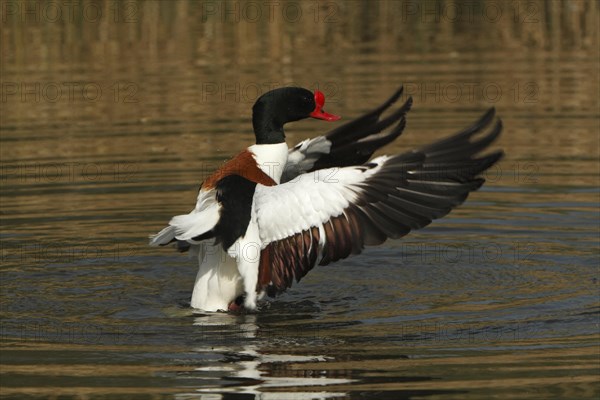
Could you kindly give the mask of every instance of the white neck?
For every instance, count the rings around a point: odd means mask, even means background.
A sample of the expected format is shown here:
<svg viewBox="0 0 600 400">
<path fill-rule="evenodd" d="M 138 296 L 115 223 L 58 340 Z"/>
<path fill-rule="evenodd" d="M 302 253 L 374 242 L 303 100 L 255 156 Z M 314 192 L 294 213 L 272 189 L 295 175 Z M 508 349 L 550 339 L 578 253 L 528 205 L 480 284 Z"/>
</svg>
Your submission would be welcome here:
<svg viewBox="0 0 600 400">
<path fill-rule="evenodd" d="M 288 152 L 287 144 L 285 143 L 271 144 L 256 144 L 248 147 L 248 150 L 254 154 L 254 158 L 258 167 L 278 184 L 279 183 L 287 162 Z"/>
</svg>

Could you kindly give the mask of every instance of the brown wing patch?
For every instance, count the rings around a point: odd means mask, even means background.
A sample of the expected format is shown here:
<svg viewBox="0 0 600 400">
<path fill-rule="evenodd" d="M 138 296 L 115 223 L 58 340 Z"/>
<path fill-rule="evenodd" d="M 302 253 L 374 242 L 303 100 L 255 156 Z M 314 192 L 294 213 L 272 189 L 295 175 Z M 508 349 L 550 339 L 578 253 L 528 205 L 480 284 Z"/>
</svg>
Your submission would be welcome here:
<svg viewBox="0 0 600 400">
<path fill-rule="evenodd" d="M 266 290 L 267 294 L 272 297 L 291 287 L 294 279 L 298 282 L 317 264 L 322 265 L 345 258 L 352 254 L 360 253 L 364 244 L 363 232 L 360 228 L 360 222 L 353 209 L 352 205 L 341 215 L 333 218 L 321 225 L 322 231 L 317 227 L 312 227 L 294 235 L 268 244 L 261 253 L 257 291 Z M 319 246 L 321 232 L 326 236 L 324 246 Z"/>
<path fill-rule="evenodd" d="M 273 186 L 277 183 L 258 167 L 254 158 L 253 153 L 246 149 L 227 162 L 204 181 L 202 188 L 206 190 L 214 188 L 219 180 L 227 176 L 232 175 L 239 175 L 253 182 L 268 186 Z"/>
</svg>

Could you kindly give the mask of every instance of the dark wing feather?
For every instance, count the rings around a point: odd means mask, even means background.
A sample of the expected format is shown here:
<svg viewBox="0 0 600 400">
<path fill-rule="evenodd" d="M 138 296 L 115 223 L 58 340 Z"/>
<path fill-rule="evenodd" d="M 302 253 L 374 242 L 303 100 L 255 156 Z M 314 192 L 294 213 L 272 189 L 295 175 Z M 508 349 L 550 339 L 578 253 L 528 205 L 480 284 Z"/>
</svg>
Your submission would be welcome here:
<svg viewBox="0 0 600 400">
<path fill-rule="evenodd" d="M 408 98 L 403 105 L 386 117 L 382 118 L 383 113 L 391 107 L 401 96 L 404 88 L 400 87 L 388 100 L 375 109 L 330 131 L 325 135 L 303 142 L 290 150 L 290 156 L 286 165 L 284 174 L 281 182 L 287 182 L 303 173 L 331 167 L 342 167 L 363 164 L 373 155 L 375 151 L 396 139 L 402 132 L 405 126 L 404 117 L 412 105 L 412 98 Z M 388 132 L 382 133 L 391 126 L 395 127 Z M 323 148 L 322 143 L 328 143 L 328 147 Z"/>
<path fill-rule="evenodd" d="M 365 173 L 374 168 L 380 168 L 363 181 L 346 185 L 356 196 L 348 206 L 317 226 L 311 226 L 287 238 L 271 241 L 262 252 L 268 252 L 276 261 L 271 267 L 272 280 L 266 285 L 263 278 L 257 290 L 265 290 L 271 297 L 290 287 L 294 279 L 298 281 L 316 265 L 325 265 L 361 252 L 365 245 L 374 245 L 382 243 L 388 238 L 399 238 L 414 230 L 430 224 L 432 220 L 443 217 L 466 199 L 470 192 L 478 189 L 485 181 L 480 175 L 503 156 L 502 150 L 483 155 L 477 155 L 498 137 L 503 127 L 499 120 L 482 137 L 475 137 L 487 128 L 494 118 L 494 110 L 490 109 L 476 124 L 454 135 L 417 150 L 391 157 L 379 164 L 377 160 L 354 168 Z M 295 185 L 294 181 L 283 185 Z M 266 189 L 279 190 L 275 187 Z"/>
</svg>

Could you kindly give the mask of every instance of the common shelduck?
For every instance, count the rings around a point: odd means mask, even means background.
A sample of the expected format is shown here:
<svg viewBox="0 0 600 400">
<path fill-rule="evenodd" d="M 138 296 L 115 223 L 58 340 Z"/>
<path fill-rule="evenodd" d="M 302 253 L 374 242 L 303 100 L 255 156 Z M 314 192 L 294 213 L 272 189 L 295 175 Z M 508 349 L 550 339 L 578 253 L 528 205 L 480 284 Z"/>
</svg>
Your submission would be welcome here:
<svg viewBox="0 0 600 400">
<path fill-rule="evenodd" d="M 325 265 L 361 252 L 366 245 L 379 245 L 389 238 L 398 238 L 427 225 L 434 219 L 441 218 L 465 200 L 470 192 L 478 189 L 485 181 L 480 175 L 503 156 L 500 150 L 479 156 L 501 133 L 502 125 L 499 119 L 488 129 L 494 119 L 495 109 L 490 109 L 473 125 L 456 134 L 419 149 L 392 156 L 380 156 L 368 161 L 375 151 L 399 136 L 405 127 L 405 116 L 412 104 L 412 98 L 386 116 L 382 116 L 402 94 L 402 87 L 390 99 L 374 110 L 334 129 L 325 135 L 305 140 L 290 149 L 286 146 L 283 125 L 309 117 L 334 122 L 340 118 L 323 110 L 325 98 L 322 92 L 296 87 L 285 87 L 266 92 L 254 103 L 252 120 L 256 142 L 226 163 L 202 183 L 195 208 L 188 214 L 173 217 L 168 226 L 151 238 L 150 245 L 164 245 L 175 242 L 180 251 L 192 251 L 200 260 L 191 300 L 191 307 L 207 311 L 257 310 L 257 303 L 265 294 L 272 297 L 284 291 L 307 274 L 316 265 Z"/>
</svg>

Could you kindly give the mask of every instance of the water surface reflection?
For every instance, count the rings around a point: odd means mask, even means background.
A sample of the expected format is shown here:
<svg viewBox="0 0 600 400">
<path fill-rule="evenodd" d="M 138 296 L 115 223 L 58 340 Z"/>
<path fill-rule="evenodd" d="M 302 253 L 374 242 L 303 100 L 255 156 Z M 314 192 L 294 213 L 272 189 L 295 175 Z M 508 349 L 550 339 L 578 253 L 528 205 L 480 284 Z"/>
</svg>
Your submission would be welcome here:
<svg viewBox="0 0 600 400">
<path fill-rule="evenodd" d="M 597 1 L 529 2 L 466 1 L 282 2 L 280 7 L 301 7 L 301 19 L 224 19 L 218 10 L 207 16 L 207 8 L 225 3 L 200 1 L 84 1 L 107 18 L 54 21 L 37 12 L 53 7 L 70 7 L 68 3 L 38 1 L 27 15 L 11 0 L 2 3 L 1 43 L 0 172 L 0 363 L 1 395 L 9 397 L 77 396 L 91 398 L 326 398 L 598 398 L 598 360 L 598 199 L 599 61 Z M 314 270 L 289 292 L 254 315 L 194 314 L 187 305 L 196 268 L 194 262 L 166 249 L 148 249 L 146 237 L 175 215 L 189 211 L 202 178 L 241 148 L 252 143 L 250 112 L 254 98 L 271 87 L 293 83 L 326 91 L 328 110 L 349 119 L 371 108 L 402 83 L 415 101 L 402 138 L 384 150 L 388 154 L 419 146 L 467 125 L 486 108 L 494 106 L 507 127 L 498 145 L 506 151 L 506 160 L 487 175 L 488 184 L 453 214 L 422 231 L 367 251 L 364 256 Z M 306 120 L 290 126 L 287 134 L 290 145 L 334 126 Z M 436 10 L 477 8 L 469 20 L 464 13 L 452 20 Z M 481 13 L 501 8 L 499 16 Z M 241 10 L 245 2 L 227 2 Z"/>
</svg>

